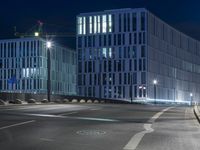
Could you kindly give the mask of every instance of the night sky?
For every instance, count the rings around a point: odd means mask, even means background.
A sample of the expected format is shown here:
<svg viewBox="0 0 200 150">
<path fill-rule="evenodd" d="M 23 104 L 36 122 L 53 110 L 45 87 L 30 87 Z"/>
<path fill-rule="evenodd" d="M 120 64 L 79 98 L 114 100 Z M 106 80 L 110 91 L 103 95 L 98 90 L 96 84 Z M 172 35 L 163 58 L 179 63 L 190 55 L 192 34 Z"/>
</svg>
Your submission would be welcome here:
<svg viewBox="0 0 200 150">
<path fill-rule="evenodd" d="M 187 34 L 199 40 L 200 40 L 200 0 L 14 0 L 2 0 L 0 6 L 0 39 L 13 38 L 14 30 L 14 26 L 16 26 L 19 32 L 27 32 L 32 26 L 36 24 L 37 20 L 43 21 L 46 25 L 46 31 L 62 32 L 75 33 L 76 28 L 75 25 L 75 19 L 77 14 L 87 12 L 100 11 L 109 9 L 130 8 L 145 7 L 163 20 Z M 62 39 L 57 39 L 63 44 L 71 48 L 75 48 L 75 42 L 74 38 L 64 38 Z"/>
</svg>

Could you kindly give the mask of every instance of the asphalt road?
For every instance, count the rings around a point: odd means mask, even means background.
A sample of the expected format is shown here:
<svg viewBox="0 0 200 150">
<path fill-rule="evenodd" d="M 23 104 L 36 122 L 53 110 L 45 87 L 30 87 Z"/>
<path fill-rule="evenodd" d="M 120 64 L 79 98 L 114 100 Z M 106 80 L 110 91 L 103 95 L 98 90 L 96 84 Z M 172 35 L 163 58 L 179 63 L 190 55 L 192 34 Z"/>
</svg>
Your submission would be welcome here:
<svg viewBox="0 0 200 150">
<path fill-rule="evenodd" d="M 145 105 L 95 104 L 56 104 L 58 105 L 51 104 L 49 105 L 37 105 L 15 106 L 4 106 L 0 107 L 0 150 L 135 150 L 200 150 L 200 127 L 190 107 L 149 106 Z"/>
</svg>

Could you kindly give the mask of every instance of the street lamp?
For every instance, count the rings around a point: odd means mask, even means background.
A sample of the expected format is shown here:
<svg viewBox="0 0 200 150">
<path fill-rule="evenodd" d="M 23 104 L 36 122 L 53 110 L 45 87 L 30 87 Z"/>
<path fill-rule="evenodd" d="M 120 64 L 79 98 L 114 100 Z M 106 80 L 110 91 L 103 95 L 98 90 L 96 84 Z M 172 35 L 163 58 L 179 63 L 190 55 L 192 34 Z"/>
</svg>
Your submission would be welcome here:
<svg viewBox="0 0 200 150">
<path fill-rule="evenodd" d="M 190 93 L 190 105 L 192 106 L 193 93 Z"/>
<path fill-rule="evenodd" d="M 133 101 L 133 75 L 132 72 L 130 78 L 131 76 L 131 88 L 130 86 L 131 90 L 131 96 L 130 94 L 131 98 L 131 104 Z"/>
<path fill-rule="evenodd" d="M 155 99 L 154 103 L 156 104 L 156 86 L 158 83 L 159 82 L 155 79 L 153 80 L 154 90 L 154 99 Z"/>
<path fill-rule="evenodd" d="M 50 50 L 52 47 L 52 42 L 51 41 L 47 41 L 46 43 L 47 53 L 47 74 L 48 72 L 47 79 L 47 98 L 50 103 L 51 100 L 50 96 L 51 92 L 51 63 L 50 54 Z"/>
</svg>

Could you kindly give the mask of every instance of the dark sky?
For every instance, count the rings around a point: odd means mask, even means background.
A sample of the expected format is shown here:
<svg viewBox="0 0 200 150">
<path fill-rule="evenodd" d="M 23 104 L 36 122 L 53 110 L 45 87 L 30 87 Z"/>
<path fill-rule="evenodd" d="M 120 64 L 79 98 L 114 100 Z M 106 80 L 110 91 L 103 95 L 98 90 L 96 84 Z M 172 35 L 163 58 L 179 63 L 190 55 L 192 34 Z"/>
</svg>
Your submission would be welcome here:
<svg viewBox="0 0 200 150">
<path fill-rule="evenodd" d="M 14 30 L 14 26 L 16 26 L 18 31 L 25 32 L 29 30 L 32 26 L 36 24 L 37 20 L 40 20 L 47 24 L 46 28 L 50 30 L 54 30 L 56 32 L 69 32 L 75 33 L 75 19 L 76 15 L 82 12 L 87 12 L 100 11 L 110 9 L 128 8 L 145 7 L 166 22 L 193 37 L 200 40 L 200 0 L 2 0 L 0 6 L 0 39 L 9 38 L 13 37 Z M 73 48 L 75 47 L 75 40 L 72 38 L 65 38 L 60 41 L 66 45 Z"/>
</svg>

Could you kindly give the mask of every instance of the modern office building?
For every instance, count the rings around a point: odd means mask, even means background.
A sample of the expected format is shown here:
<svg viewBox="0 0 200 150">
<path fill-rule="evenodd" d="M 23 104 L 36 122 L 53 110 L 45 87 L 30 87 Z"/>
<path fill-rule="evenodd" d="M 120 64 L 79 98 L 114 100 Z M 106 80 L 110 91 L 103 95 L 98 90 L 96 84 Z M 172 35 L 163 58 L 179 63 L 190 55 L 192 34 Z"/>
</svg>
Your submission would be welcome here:
<svg viewBox="0 0 200 150">
<path fill-rule="evenodd" d="M 51 83 L 51 93 L 53 94 L 72 95 L 76 94 L 76 52 L 67 48 L 62 47 L 55 43 L 52 43 L 52 47 L 49 49 L 47 49 L 47 41 L 41 38 L 33 37 L 35 38 L 22 38 L 16 39 L 0 40 L 0 91 L 3 92 L 28 93 L 47 93 L 47 80 L 48 76 L 47 63 L 47 50 L 50 50 L 51 67 L 50 71 Z"/>
<path fill-rule="evenodd" d="M 132 99 L 135 100 L 145 100 L 176 101 L 181 101 L 200 100 L 200 42 L 190 37 L 170 26 L 147 10 L 143 8 L 131 9 L 106 10 L 101 12 L 83 13 L 77 16 L 77 40 L 78 64 L 78 89 L 79 95 L 92 97 L 103 98 L 117 99 L 129 101 Z"/>
</svg>

